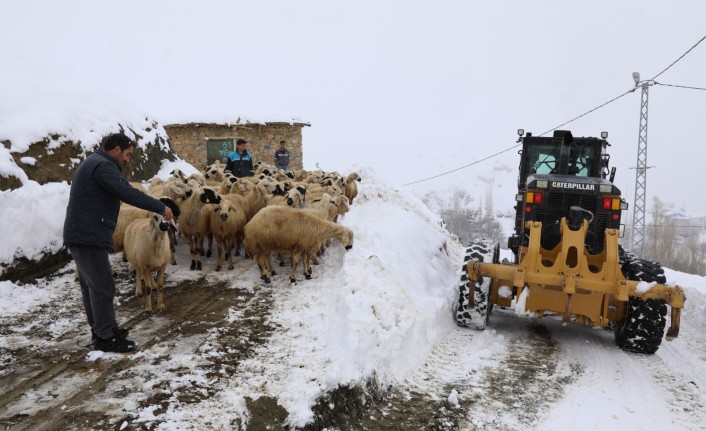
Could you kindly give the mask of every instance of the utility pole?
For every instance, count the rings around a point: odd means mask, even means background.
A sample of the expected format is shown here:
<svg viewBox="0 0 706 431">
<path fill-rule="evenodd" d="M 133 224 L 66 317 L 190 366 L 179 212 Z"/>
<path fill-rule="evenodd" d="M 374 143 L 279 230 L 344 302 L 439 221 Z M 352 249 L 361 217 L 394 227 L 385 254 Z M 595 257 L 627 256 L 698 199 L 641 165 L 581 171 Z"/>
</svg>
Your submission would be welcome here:
<svg viewBox="0 0 706 431">
<path fill-rule="evenodd" d="M 631 251 L 641 257 L 643 256 L 644 248 L 645 217 L 646 197 L 646 177 L 647 169 L 651 167 L 646 166 L 647 162 L 647 130 L 648 108 L 648 92 L 649 86 L 654 85 L 653 81 L 640 82 L 640 74 L 637 72 L 633 72 L 632 76 L 636 86 L 640 86 L 642 90 L 641 99 L 638 145 L 636 170 L 635 193 L 633 212 L 633 225 Z"/>
</svg>

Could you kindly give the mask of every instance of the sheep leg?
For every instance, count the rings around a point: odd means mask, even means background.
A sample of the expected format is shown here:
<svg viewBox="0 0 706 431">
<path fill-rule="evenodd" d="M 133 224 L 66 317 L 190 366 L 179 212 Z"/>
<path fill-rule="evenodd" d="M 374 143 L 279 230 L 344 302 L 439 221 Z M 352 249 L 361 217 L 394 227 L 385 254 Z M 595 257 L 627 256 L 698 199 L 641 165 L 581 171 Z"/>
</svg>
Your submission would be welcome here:
<svg viewBox="0 0 706 431">
<path fill-rule="evenodd" d="M 186 239 L 188 244 L 191 256 L 191 263 L 190 270 L 196 270 L 196 256 L 197 250 L 195 249 L 195 245 L 193 237 L 191 235 L 187 235 Z"/>
<path fill-rule="evenodd" d="M 233 271 L 234 267 L 233 256 L 232 252 L 233 246 L 233 240 L 232 236 L 229 236 L 225 238 L 225 246 L 226 252 L 225 252 L 227 260 L 228 260 L 228 269 Z"/>
<path fill-rule="evenodd" d="M 168 234 L 170 245 L 170 263 L 173 265 L 177 265 L 177 264 L 174 253 L 175 253 L 176 237 L 175 231 L 174 227 L 170 225 L 169 229 L 168 230 Z"/>
<path fill-rule="evenodd" d="M 235 256 L 240 256 L 242 242 L 243 240 L 243 234 L 241 233 L 237 233 L 235 237 L 235 248 L 236 248 L 235 252 Z M 247 254 L 246 252 L 246 256 L 247 258 Z"/>
<path fill-rule="evenodd" d="M 266 261 L 266 256 L 264 256 L 264 253 L 260 253 L 256 255 L 256 260 L 260 271 L 261 277 L 261 279 L 265 281 L 265 283 L 269 283 L 270 279 L 268 275 Z"/>
<path fill-rule="evenodd" d="M 224 238 L 218 236 L 216 237 L 217 251 L 217 261 L 215 269 L 215 271 L 220 271 L 223 262 L 222 261 L 222 249 L 225 247 L 221 245 L 224 241 Z"/>
<path fill-rule="evenodd" d="M 281 266 L 281 267 L 285 265 L 284 257 L 282 252 L 278 252 L 279 266 Z"/>
<path fill-rule="evenodd" d="M 145 298 L 145 302 L 144 309 L 148 312 L 152 312 L 152 304 L 151 299 L 152 291 L 155 287 L 151 269 L 143 269 L 143 273 L 145 274 L 145 292 L 146 290 Z"/>
<path fill-rule="evenodd" d="M 142 273 L 141 268 L 135 268 L 136 276 L 136 286 L 135 295 L 138 296 L 142 295 L 142 281 L 141 283 L 142 277 Z"/>
<path fill-rule="evenodd" d="M 313 251 L 308 251 L 307 253 L 310 260 L 312 264 L 317 265 L 321 264 Z"/>
<path fill-rule="evenodd" d="M 204 254 L 203 244 L 204 236 L 203 234 L 196 234 L 195 237 L 195 244 L 197 247 L 196 253 L 194 255 L 196 263 L 196 267 L 197 271 L 202 269 L 201 258 Z"/>
<path fill-rule="evenodd" d="M 211 233 L 207 234 L 208 240 L 208 249 L 205 254 L 208 259 L 209 256 L 210 258 L 212 254 L 213 244 L 213 235 L 214 234 Z M 203 254 L 203 245 L 202 247 L 202 256 Z M 203 244 L 203 240 L 202 238 L 202 242 Z"/>
<path fill-rule="evenodd" d="M 266 260 L 267 270 L 270 275 L 276 275 L 276 273 L 273 269 L 273 267 L 271 261 L 271 253 L 267 253 L 266 258 Z"/>
<path fill-rule="evenodd" d="M 309 263 L 309 253 L 305 250 L 302 254 L 303 273 L 306 279 L 311 279 L 311 269 Z"/>
<path fill-rule="evenodd" d="M 301 251 L 295 251 L 297 250 L 293 251 L 292 252 L 292 265 L 290 275 L 290 282 L 292 283 L 296 283 L 296 270 L 298 266 L 300 258 L 301 258 Z"/>
<path fill-rule="evenodd" d="M 158 271 L 156 287 L 158 292 L 158 300 L 157 307 L 158 311 L 164 309 L 165 307 L 163 295 L 164 283 L 164 275 L 166 268 L 166 263 L 160 267 Z"/>
</svg>

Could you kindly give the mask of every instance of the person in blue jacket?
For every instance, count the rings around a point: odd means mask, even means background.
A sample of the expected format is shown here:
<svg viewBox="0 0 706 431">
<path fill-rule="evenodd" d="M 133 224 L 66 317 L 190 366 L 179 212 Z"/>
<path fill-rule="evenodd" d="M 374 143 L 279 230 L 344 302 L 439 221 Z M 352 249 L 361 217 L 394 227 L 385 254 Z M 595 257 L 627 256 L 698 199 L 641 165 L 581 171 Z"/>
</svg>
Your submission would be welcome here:
<svg viewBox="0 0 706 431">
<path fill-rule="evenodd" d="M 135 149 L 135 142 L 123 134 L 110 134 L 103 139 L 100 148 L 81 163 L 73 175 L 63 231 L 63 239 L 76 264 L 85 312 L 91 329 L 94 349 L 122 353 L 136 349 L 136 343 L 127 339 L 128 330 L 117 326 L 113 302 L 116 291 L 109 259 L 113 246 L 112 239 L 122 201 L 139 208 L 163 215 L 167 222 L 174 217 L 170 207 L 131 186 L 121 175 L 122 168 L 129 162 Z"/>
<path fill-rule="evenodd" d="M 224 171 L 229 172 L 238 178 L 252 176 L 254 175 L 254 166 L 252 156 L 247 151 L 246 146 L 247 142 L 241 138 L 236 141 L 236 151 L 229 153 L 227 162 Z"/>
</svg>

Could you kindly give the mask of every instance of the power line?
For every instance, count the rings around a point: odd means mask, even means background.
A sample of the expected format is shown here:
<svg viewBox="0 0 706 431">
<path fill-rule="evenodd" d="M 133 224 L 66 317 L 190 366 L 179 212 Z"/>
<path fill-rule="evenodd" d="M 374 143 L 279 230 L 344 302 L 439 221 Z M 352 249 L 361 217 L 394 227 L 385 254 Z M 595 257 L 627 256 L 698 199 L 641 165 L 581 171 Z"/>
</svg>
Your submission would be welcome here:
<svg viewBox="0 0 706 431">
<path fill-rule="evenodd" d="M 518 144 L 491 155 L 484 158 L 452 170 L 430 177 L 413 182 L 408 183 L 401 186 L 406 186 L 415 184 L 446 175 L 487 160 L 501 154 L 506 152 L 519 146 L 521 144 Z"/>
<path fill-rule="evenodd" d="M 547 131 L 539 135 L 540 136 L 544 135 L 576 120 L 607 105 L 621 98 L 630 93 L 635 91 L 635 88 L 631 88 L 631 89 L 620 95 L 586 112 Z"/>
<path fill-rule="evenodd" d="M 700 229 L 706 228 L 706 225 L 645 225 L 645 227 L 660 228 L 702 228 Z M 634 225 L 630 224 L 625 224 L 626 227 L 631 227 Z"/>
<path fill-rule="evenodd" d="M 450 174 L 457 171 L 479 163 L 511 150 L 521 145 L 520 143 L 504 150 L 468 164 L 437 175 L 426 178 L 416 181 L 404 184 L 401 186 L 406 186 L 415 184 Z M 620 95 L 611 99 L 608 101 L 585 112 L 584 113 L 569 120 L 537 136 L 544 135 L 576 120 L 609 104 L 621 98 L 630 93 L 635 91 L 635 87 Z"/>
<path fill-rule="evenodd" d="M 655 85 L 659 85 L 672 87 L 688 89 L 701 90 L 706 90 L 706 88 L 696 87 L 679 85 L 669 84 L 654 82 Z"/>
<path fill-rule="evenodd" d="M 706 35 L 705 35 L 695 44 L 690 48 L 683 54 L 672 63 L 659 73 L 652 78 L 651 80 L 653 81 L 662 74 L 672 67 L 703 41 L 706 39 Z"/>
<path fill-rule="evenodd" d="M 439 174 L 416 181 L 404 184 L 401 186 L 407 186 L 423 182 L 443 176 L 477 164 L 497 156 L 521 145 L 519 144 L 513 146 L 479 160 L 470 163 L 465 165 Z M 542 133 L 537 136 L 542 136 L 589 114 L 619 99 L 636 90 L 636 86 L 606 102 L 591 109 L 557 126 Z M 672 67 L 703 41 L 706 40 L 706 35 L 668 66 L 651 79 L 654 84 L 682 88 L 700 90 L 706 90 L 706 88 L 695 87 L 691 87 L 669 84 L 661 84 L 654 81 L 654 80 Z"/>
</svg>

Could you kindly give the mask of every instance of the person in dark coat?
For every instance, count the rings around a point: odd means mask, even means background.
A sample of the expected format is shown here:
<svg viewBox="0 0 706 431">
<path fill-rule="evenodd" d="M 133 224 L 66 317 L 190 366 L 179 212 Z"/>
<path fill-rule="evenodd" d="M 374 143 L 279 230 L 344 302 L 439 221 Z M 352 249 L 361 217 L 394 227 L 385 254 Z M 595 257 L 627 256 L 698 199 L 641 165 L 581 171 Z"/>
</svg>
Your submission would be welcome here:
<svg viewBox="0 0 706 431">
<path fill-rule="evenodd" d="M 253 176 L 254 174 L 254 166 L 252 156 L 247 151 L 246 146 L 247 142 L 241 138 L 236 141 L 236 151 L 229 153 L 227 162 L 224 171 L 232 173 L 235 176 L 239 178 Z"/>
<path fill-rule="evenodd" d="M 136 343 L 127 339 L 128 329 L 118 328 L 113 303 L 116 291 L 109 259 L 113 247 L 112 239 L 122 201 L 139 208 L 163 215 L 167 222 L 173 218 L 172 210 L 162 202 L 132 187 L 121 175 L 122 169 L 130 160 L 135 148 L 135 142 L 123 134 L 111 134 L 102 140 L 101 148 L 84 160 L 73 175 L 63 232 L 63 239 L 76 264 L 85 312 L 92 332 L 93 345 L 98 350 L 124 353 L 135 349 Z"/>
<path fill-rule="evenodd" d="M 279 144 L 279 148 L 275 151 L 273 159 L 275 165 L 278 170 L 287 170 L 289 165 L 290 157 L 289 151 L 285 147 L 285 142 L 283 139 Z"/>
</svg>

